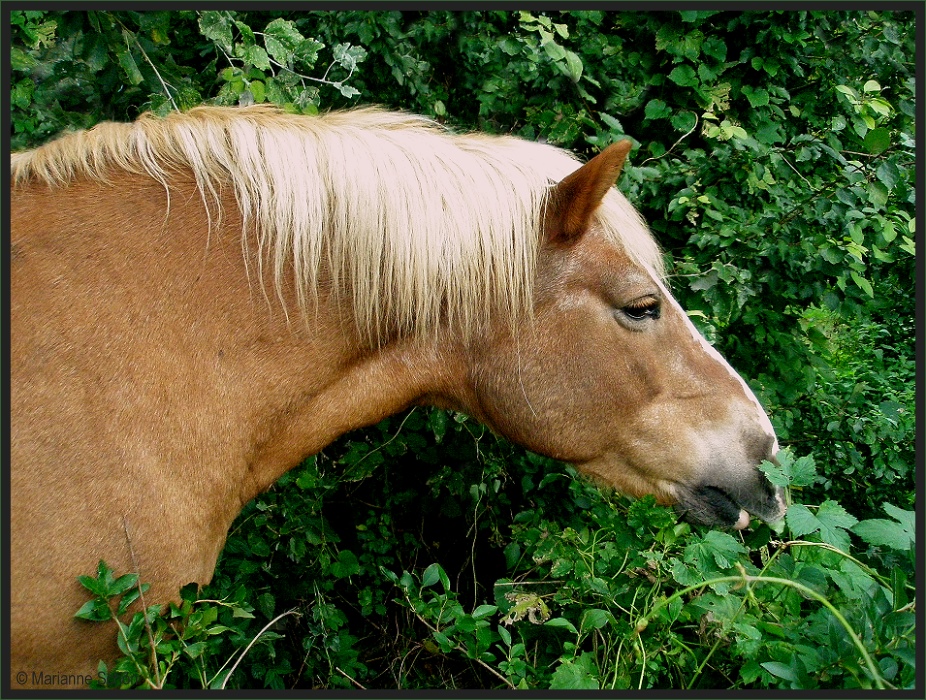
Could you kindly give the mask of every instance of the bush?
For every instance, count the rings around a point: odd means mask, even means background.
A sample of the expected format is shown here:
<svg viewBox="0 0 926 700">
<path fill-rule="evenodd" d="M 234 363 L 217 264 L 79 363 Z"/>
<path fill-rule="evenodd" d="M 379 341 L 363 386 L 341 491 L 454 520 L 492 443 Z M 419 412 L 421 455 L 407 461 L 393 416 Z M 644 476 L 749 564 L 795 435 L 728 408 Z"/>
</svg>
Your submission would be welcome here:
<svg viewBox="0 0 926 700">
<path fill-rule="evenodd" d="M 736 536 L 688 527 L 645 498 L 634 502 L 591 488 L 568 467 L 524 452 L 460 415 L 420 408 L 342 438 L 248 505 L 233 528 L 212 585 L 148 621 L 164 633 L 157 654 L 181 658 L 152 676 L 141 658 L 109 676 L 111 684 L 212 685 L 253 639 L 257 640 L 227 680 L 228 687 L 723 687 L 844 688 L 913 685 L 914 329 L 915 285 L 914 13 L 886 11 L 472 12 L 11 11 L 13 148 L 34 146 L 61 130 L 199 104 L 273 102 L 302 113 L 371 102 L 422 113 L 454 126 L 547 140 L 587 156 L 626 136 L 638 145 L 619 185 L 644 214 L 667 253 L 675 294 L 708 339 L 744 374 L 769 412 L 782 444 L 794 451 L 771 476 L 790 485 L 793 500 L 784 537 L 764 527 Z M 127 624 L 144 655 L 144 623 Z M 101 584 L 93 596 L 125 595 Z"/>
</svg>

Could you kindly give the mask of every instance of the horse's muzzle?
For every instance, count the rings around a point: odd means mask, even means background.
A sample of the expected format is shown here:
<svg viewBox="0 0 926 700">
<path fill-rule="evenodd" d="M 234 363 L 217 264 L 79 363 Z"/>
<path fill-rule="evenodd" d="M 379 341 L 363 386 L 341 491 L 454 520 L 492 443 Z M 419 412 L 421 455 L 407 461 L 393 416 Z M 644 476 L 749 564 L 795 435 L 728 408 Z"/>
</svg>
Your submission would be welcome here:
<svg viewBox="0 0 926 700">
<path fill-rule="evenodd" d="M 680 490 L 675 510 L 685 519 L 690 522 L 716 527 L 743 529 L 749 524 L 749 515 L 754 516 L 769 524 L 774 524 L 784 517 L 786 507 L 783 490 L 770 484 L 758 470 L 750 488 L 735 484 L 718 485 L 712 484 L 703 484 L 693 488 Z"/>
</svg>

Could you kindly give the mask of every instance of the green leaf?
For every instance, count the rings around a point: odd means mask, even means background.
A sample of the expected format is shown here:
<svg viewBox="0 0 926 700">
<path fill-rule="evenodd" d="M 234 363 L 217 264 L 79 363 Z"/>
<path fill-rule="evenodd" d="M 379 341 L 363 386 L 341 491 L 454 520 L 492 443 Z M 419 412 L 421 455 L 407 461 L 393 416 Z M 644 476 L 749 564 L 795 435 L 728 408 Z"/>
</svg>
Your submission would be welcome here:
<svg viewBox="0 0 926 700">
<path fill-rule="evenodd" d="M 864 139 L 864 147 L 869 154 L 877 155 L 887 150 L 891 146 L 890 133 L 889 129 L 881 127 L 872 129 L 868 132 Z"/>
<path fill-rule="evenodd" d="M 350 550 L 341 550 L 338 554 L 338 560 L 331 565 L 331 573 L 337 578 L 346 578 L 360 572 L 360 566 L 357 558 Z"/>
<path fill-rule="evenodd" d="M 86 603 L 75 613 L 74 617 L 91 621 L 107 621 L 112 617 L 110 609 L 104 600 L 98 599 L 94 599 Z"/>
<path fill-rule="evenodd" d="M 875 174 L 879 181 L 889 190 L 894 188 L 900 179 L 900 172 L 897 166 L 893 161 L 885 160 L 878 167 Z"/>
<path fill-rule="evenodd" d="M 692 130 L 695 126 L 697 122 L 697 117 L 693 112 L 687 111 L 682 112 L 677 112 L 670 118 L 670 122 L 677 131 L 686 133 Z"/>
<path fill-rule="evenodd" d="M 816 467 L 812 456 L 808 455 L 795 460 L 789 450 L 783 449 L 776 455 L 777 465 L 767 461 L 762 462 L 759 467 L 773 485 L 784 487 L 800 487 L 809 486 L 817 482 Z M 841 261 L 840 255 L 835 262 Z"/>
<path fill-rule="evenodd" d="M 770 661 L 761 663 L 761 666 L 774 676 L 793 682 L 797 682 L 798 678 L 791 666 L 789 666 L 779 662 Z"/>
<path fill-rule="evenodd" d="M 117 52 L 117 58 L 120 65 L 123 69 L 127 78 L 131 84 L 136 85 L 140 84 L 144 79 L 131 53 L 127 50 L 121 50 Z"/>
<path fill-rule="evenodd" d="M 875 208 L 881 208 L 887 203 L 889 194 L 888 189 L 881 181 L 873 181 L 868 184 L 868 200 Z"/>
<path fill-rule="evenodd" d="M 874 298 L 874 291 L 870 282 L 855 271 L 850 271 L 850 275 L 855 284 L 866 293 L 869 297 Z"/>
<path fill-rule="evenodd" d="M 604 112 L 599 112 L 599 116 L 604 124 L 613 132 L 624 134 L 624 128 L 618 119 Z"/>
<path fill-rule="evenodd" d="M 852 531 L 864 540 L 868 544 L 876 546 L 886 546 L 897 550 L 904 551 L 913 547 L 915 543 L 915 512 L 903 510 L 886 502 L 882 508 L 895 520 L 877 519 L 870 519 L 862 521 L 852 527 Z"/>
<path fill-rule="evenodd" d="M 441 443 L 445 435 L 448 423 L 448 416 L 445 410 L 435 408 L 430 411 L 428 418 L 428 424 L 434 436 L 437 443 Z"/>
<path fill-rule="evenodd" d="M 746 95 L 751 107 L 759 107 L 769 105 L 769 93 L 763 89 L 754 89 L 748 86 L 744 86 L 742 89 L 743 94 Z"/>
<path fill-rule="evenodd" d="M 678 85 L 685 87 L 693 87 L 698 85 L 698 79 L 695 71 L 690 65 L 680 65 L 673 69 L 667 77 Z"/>
<path fill-rule="evenodd" d="M 816 514 L 802 504 L 794 504 L 790 506 L 786 514 L 786 521 L 793 534 L 799 537 L 818 532 L 820 539 L 824 542 L 832 545 L 843 551 L 848 551 L 850 543 L 846 530 L 857 523 L 857 519 L 846 512 L 844 508 L 834 501 L 828 499 L 818 507 Z"/>
<path fill-rule="evenodd" d="M 263 47 L 255 45 L 246 48 L 243 54 L 243 59 L 246 63 L 251 65 L 260 70 L 270 70 L 271 66 L 267 52 Z"/>
<path fill-rule="evenodd" d="M 568 73 L 567 73 L 573 83 L 578 83 L 583 73 L 583 64 L 578 55 L 571 51 L 567 50 L 565 53 L 565 63 Z"/>
<path fill-rule="evenodd" d="M 448 653 L 455 648 L 455 644 L 443 633 L 439 631 L 434 631 L 432 635 L 436 642 L 437 641 L 440 646 L 441 651 L 444 653 Z"/>
<path fill-rule="evenodd" d="M 185 654 L 191 658 L 197 658 L 203 654 L 207 647 L 205 640 L 186 645 L 183 650 Z"/>
<path fill-rule="evenodd" d="M 651 120 L 665 118 L 673 114 L 671 109 L 664 101 L 657 99 L 653 99 L 646 104 L 645 111 L 645 118 Z"/>
<path fill-rule="evenodd" d="M 444 589 L 445 593 L 450 591 L 450 584 L 448 576 L 439 564 L 433 563 L 426 568 L 422 576 L 422 587 L 429 587 L 440 581 Z"/>
<path fill-rule="evenodd" d="M 208 11 L 203 11 L 199 17 L 198 24 L 201 32 L 206 38 L 219 44 L 221 48 L 230 53 L 232 49 L 233 36 L 230 16 L 228 12 Z"/>
<path fill-rule="evenodd" d="M 498 606 L 485 604 L 481 604 L 472 612 L 472 617 L 477 620 L 488 617 L 496 613 L 498 609 Z"/>
<path fill-rule="evenodd" d="M 714 58 L 721 63 L 726 60 L 727 52 L 727 47 L 725 43 L 722 39 L 715 37 L 707 37 L 702 45 L 702 49 L 703 53 Z"/>
<path fill-rule="evenodd" d="M 272 21 L 265 27 L 264 34 L 266 48 L 270 56 L 279 63 L 288 66 L 292 63 L 296 50 L 305 40 L 292 21 L 278 18 Z M 311 59 L 311 54 L 304 58 Z M 311 64 L 315 62 L 311 60 L 307 60 Z"/>
<path fill-rule="evenodd" d="M 558 666 L 551 679 L 549 689 L 579 690 L 599 690 L 599 681 L 590 673 L 588 669 L 572 661 L 565 661 Z"/>
<path fill-rule="evenodd" d="M 566 629 L 573 633 L 578 634 L 578 631 L 570 621 L 562 617 L 558 617 L 547 620 L 544 624 L 544 626 Z"/>
<path fill-rule="evenodd" d="M 600 629 L 614 619 L 613 615 L 606 610 L 594 608 L 590 608 L 585 610 L 582 616 L 580 627 L 584 631 L 591 629 Z"/>
<path fill-rule="evenodd" d="M 112 596 L 120 595 L 131 588 L 135 587 L 139 577 L 138 574 L 131 573 L 133 574 L 126 574 L 118 578 L 109 586 L 109 590 L 107 595 Z"/>
</svg>

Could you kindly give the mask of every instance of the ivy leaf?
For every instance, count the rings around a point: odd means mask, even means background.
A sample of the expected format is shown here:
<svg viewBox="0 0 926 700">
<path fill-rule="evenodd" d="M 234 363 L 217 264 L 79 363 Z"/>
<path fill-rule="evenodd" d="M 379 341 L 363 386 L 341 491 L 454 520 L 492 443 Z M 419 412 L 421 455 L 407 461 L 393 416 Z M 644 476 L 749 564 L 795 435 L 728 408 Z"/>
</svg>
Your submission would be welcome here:
<svg viewBox="0 0 926 700">
<path fill-rule="evenodd" d="M 869 544 L 876 546 L 885 546 L 902 551 L 912 548 L 915 542 L 915 512 L 903 510 L 886 502 L 882 508 L 895 520 L 879 519 L 870 519 L 857 523 L 851 530 Z"/>
</svg>

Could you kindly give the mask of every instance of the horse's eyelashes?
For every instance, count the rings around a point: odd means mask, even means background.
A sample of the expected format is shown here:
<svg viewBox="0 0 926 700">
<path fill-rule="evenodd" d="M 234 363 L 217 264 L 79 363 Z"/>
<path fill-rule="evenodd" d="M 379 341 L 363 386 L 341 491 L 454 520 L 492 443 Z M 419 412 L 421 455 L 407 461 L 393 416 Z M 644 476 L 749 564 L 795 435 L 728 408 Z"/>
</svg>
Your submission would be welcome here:
<svg viewBox="0 0 926 700">
<path fill-rule="evenodd" d="M 661 306 L 658 300 L 652 299 L 624 306 L 621 310 L 625 316 L 634 321 L 642 321 L 648 319 L 659 319 L 661 312 Z"/>
</svg>

